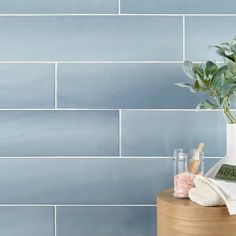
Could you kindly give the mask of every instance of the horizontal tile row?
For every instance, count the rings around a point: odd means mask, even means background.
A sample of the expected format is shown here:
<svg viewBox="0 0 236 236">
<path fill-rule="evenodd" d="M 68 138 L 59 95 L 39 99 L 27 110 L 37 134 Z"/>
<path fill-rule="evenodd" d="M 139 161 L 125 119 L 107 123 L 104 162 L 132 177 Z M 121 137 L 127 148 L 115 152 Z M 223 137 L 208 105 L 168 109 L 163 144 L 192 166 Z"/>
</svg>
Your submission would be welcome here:
<svg viewBox="0 0 236 236">
<path fill-rule="evenodd" d="M 53 208 L 51 207 L 14 207 L 8 206 L 10 207 L 0 207 L 0 234 L 6 236 L 33 236 L 31 235 L 38 236 L 54 236 L 54 230 L 53 221 L 54 223 Z"/>
<path fill-rule="evenodd" d="M 118 155 L 118 127 L 119 119 L 118 112 L 114 111 L 6 111 L 0 111 L 0 156 L 56 156 L 74 156 L 78 155 L 95 156 L 111 156 Z"/>
<path fill-rule="evenodd" d="M 86 61 L 127 60 L 156 61 L 161 60 L 178 61 L 182 61 L 183 28 L 182 17 L 176 16 L 73 16 L 68 16 L 58 17 L 54 16 L 52 17 L 0 17 L 0 26 L 4 34 L 1 35 L 0 52 L 0 61 Z M 219 60 L 215 55 L 214 49 L 207 50 L 208 46 L 222 42 L 233 37 L 234 22 L 236 17 L 199 17 L 193 16 L 191 17 L 186 17 L 186 58 L 199 61 L 208 59 Z M 224 34 L 218 34 L 219 27 L 224 27 Z"/>
<path fill-rule="evenodd" d="M 205 156 L 224 156 L 225 152 L 226 136 L 226 130 L 225 132 L 226 125 L 222 113 L 214 111 L 212 112 L 178 111 L 169 111 L 165 112 L 161 111 L 122 111 L 122 146 L 122 155 L 127 156 L 171 156 L 175 148 L 183 148 L 185 149 L 196 148 L 197 143 L 204 142 L 206 147 L 205 152 Z"/>
<path fill-rule="evenodd" d="M 74 207 L 62 207 L 58 208 L 57 221 L 57 236 L 77 236 L 79 235 L 88 236 L 94 235 L 99 236 L 109 235 L 116 236 L 124 235 L 135 236 L 142 236 L 146 235 L 151 236 L 156 236 L 156 207 Z"/>
<path fill-rule="evenodd" d="M 72 0 L 58 0 L 54 1 L 48 0 L 41 1 L 33 0 L 20 0 L 22 1 L 14 0 L 0 0 L 0 14 L 54 14 L 58 14 L 89 13 L 118 13 L 118 0 L 78 0 L 80 1 Z"/>
<path fill-rule="evenodd" d="M 157 193 L 165 188 L 172 187 L 172 160 L 168 158 L 156 159 L 127 159 L 123 158 L 107 159 L 98 159 L 93 159 L 0 159 L 0 173 L 1 171 L 0 186 L 1 191 L 0 200 L 0 204 L 96 204 L 155 204 Z M 206 170 L 217 161 L 214 159 L 206 159 Z"/>
<path fill-rule="evenodd" d="M 109 108 L 113 109 L 132 108 L 195 108 L 201 97 L 191 93 L 186 89 L 181 89 L 174 84 L 186 80 L 188 80 L 183 72 L 181 64 L 59 64 L 58 69 L 58 107 L 65 108 Z"/>
<path fill-rule="evenodd" d="M 88 236 L 94 235 L 98 236 L 111 235 L 116 236 L 120 235 L 139 236 L 147 235 L 152 236 L 156 236 L 156 207 L 135 207 L 131 206 L 123 207 L 104 207 L 57 207 L 57 223 L 56 227 L 57 231 L 57 236 L 75 236 L 79 235 Z M 6 236 L 54 236 L 54 222 L 53 207 L 0 207 L 0 234 Z"/>
<path fill-rule="evenodd" d="M 43 14 L 52 13 L 52 14 L 65 13 L 69 14 L 74 13 L 116 13 L 118 12 L 118 0 L 82 0 L 78 1 L 72 0 L 58 0 L 56 1 L 44 0 L 43 3 L 36 0 L 21 0 L 20 2 L 16 0 L 1 0 L 0 5 L 0 13 L 10 14 L 17 13 L 39 13 Z M 213 5 L 211 0 L 179 0 L 176 4 L 176 0 L 158 0 L 160 1 L 152 0 L 121 0 L 121 13 L 162 13 L 160 14 L 172 13 L 234 13 L 236 8 L 235 0 L 228 0 L 226 4 L 219 0 L 215 0 Z"/>
<path fill-rule="evenodd" d="M 117 194 L 121 195 L 131 202 L 135 199 L 141 198 L 145 195 L 151 194 L 153 198 L 153 205 L 156 192 L 161 190 L 161 188 L 169 187 L 171 168 L 166 168 L 165 162 L 171 163 L 171 160 L 160 160 L 160 165 L 155 161 L 145 160 L 147 161 L 133 160 L 126 161 L 122 160 L 112 162 L 107 160 L 101 163 L 95 160 L 79 160 L 73 161 L 49 160 L 0 160 L 0 167 L 2 175 L 0 184 L 1 188 L 1 192 L 0 203 L 24 203 L 28 204 L 32 203 L 48 201 L 52 202 L 58 199 L 58 194 L 62 195 L 63 203 L 68 203 L 81 201 L 80 195 L 87 195 L 89 201 L 97 202 L 96 196 L 98 191 L 98 199 L 101 200 L 102 192 L 105 198 L 117 200 Z M 88 236 L 93 235 L 100 236 L 108 234 L 116 236 L 121 235 L 148 235 L 152 236 L 156 235 L 156 207 L 145 206 L 74 206 L 66 207 L 57 207 L 56 218 L 56 228 L 58 236 L 72 236 L 81 235 Z M 6 236 L 29 236 L 33 235 L 38 236 L 54 236 L 54 207 L 28 206 L 0 206 L 0 234 Z M 163 174 L 168 178 L 158 187 Z M 216 160 L 207 160 L 208 167 L 213 164 Z M 152 172 L 145 171 L 143 176 L 143 166 Z M 137 179 L 133 179 L 131 172 L 134 173 Z M 89 192 L 86 188 L 87 183 L 91 189 Z M 111 183 L 108 184 L 107 178 L 111 178 Z M 166 173 L 161 171 L 165 167 Z M 107 180 L 103 184 L 103 177 Z M 126 183 L 129 179 L 127 187 Z M 101 188 L 101 192 L 97 190 Z M 142 193 L 139 189 L 143 189 Z M 122 195 L 120 191 L 124 191 Z"/>
<path fill-rule="evenodd" d="M 2 31 L 0 47 L 0 61 L 64 61 L 113 60 L 182 60 L 182 17 L 169 17 L 147 16 L 142 17 L 134 16 L 64 16 L 60 17 L 56 16 L 50 17 L 15 17 L 0 17 L 0 27 Z"/>
<path fill-rule="evenodd" d="M 83 108 L 87 109 L 91 108 L 98 109 L 103 108 L 107 109 L 158 108 L 195 108 L 197 104 L 201 99 L 201 95 L 192 94 L 186 89 L 179 88 L 174 84 L 177 82 L 188 81 L 187 77 L 184 75 L 181 64 L 95 64 L 58 64 L 57 79 L 57 107 L 62 108 Z M 2 89 L 0 95 L 0 108 L 18 109 L 25 108 L 54 108 L 55 79 L 54 64 L 12 64 L 0 64 L 0 86 Z"/>
<path fill-rule="evenodd" d="M 100 111 L 0 111 L 0 157 L 41 156 L 119 156 L 119 116 L 118 111 Z M 174 149 L 182 147 L 186 149 L 193 148 L 200 142 L 204 142 L 206 146 L 205 156 L 223 156 L 225 153 L 225 139 L 226 135 L 225 126 L 225 121 L 221 112 L 167 111 L 121 111 L 121 148 L 123 156 L 171 156 Z"/>
<path fill-rule="evenodd" d="M 228 0 L 226 4 L 220 0 L 215 0 L 213 3 L 212 0 L 180 0 L 176 2 L 175 0 L 121 0 L 121 13 L 152 13 L 171 14 L 175 13 L 179 14 L 198 13 L 207 13 L 209 14 L 214 13 L 218 13 L 222 14 L 227 13 L 235 13 L 236 8 L 236 4 L 234 0 Z"/>
<path fill-rule="evenodd" d="M 224 61 L 221 57 L 217 55 L 214 48 L 209 48 L 209 46 L 217 45 L 223 42 L 228 41 L 235 36 L 234 23 L 236 17 L 225 17 L 221 16 L 210 18 L 212 17 L 199 17 L 193 16 L 186 18 L 186 58 L 192 60 L 204 61 L 209 60 L 217 60 Z M 219 29 L 224 28 L 224 34 L 219 34 Z"/>
</svg>

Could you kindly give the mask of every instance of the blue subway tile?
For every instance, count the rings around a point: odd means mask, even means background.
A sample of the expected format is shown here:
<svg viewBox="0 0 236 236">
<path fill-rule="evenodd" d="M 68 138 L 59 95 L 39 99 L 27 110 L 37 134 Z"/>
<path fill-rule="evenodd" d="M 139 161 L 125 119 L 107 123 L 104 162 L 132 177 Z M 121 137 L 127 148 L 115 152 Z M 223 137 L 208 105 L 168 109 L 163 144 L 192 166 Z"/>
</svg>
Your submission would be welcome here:
<svg viewBox="0 0 236 236">
<path fill-rule="evenodd" d="M 232 39 L 235 35 L 235 26 L 234 24 L 236 17 L 225 17 L 221 16 L 207 17 L 200 16 L 202 17 L 187 17 L 186 20 L 186 58 L 192 60 L 199 60 L 197 61 L 206 60 L 218 60 L 224 61 L 221 57 L 217 55 L 214 48 L 209 48 L 209 45 L 217 45 L 221 43 Z M 220 34 L 218 30 L 224 28 L 224 34 Z"/>
<path fill-rule="evenodd" d="M 0 182 L 0 187 L 1 191 L 0 198 L 0 204 L 3 203 L 12 204 L 10 203 L 45 204 L 155 204 L 156 200 L 156 194 L 165 188 L 172 187 L 172 159 L 153 159 L 145 158 L 141 159 L 123 158 L 110 158 L 100 159 L 94 158 L 86 159 L 82 158 L 78 159 L 15 159 L 0 159 L 0 171 L 1 175 Z"/>
<path fill-rule="evenodd" d="M 112 156 L 118 154 L 118 112 L 114 111 L 0 111 L 0 156 L 67 156 L 82 155 L 87 156 L 98 155 Z"/>
<path fill-rule="evenodd" d="M 95 236 L 103 236 L 107 235 L 118 236 L 122 235 L 137 236 L 156 236 L 156 207 L 131 207 L 126 207 L 69 207 L 58 208 L 57 221 L 58 225 L 57 230 L 57 236 L 75 236 L 79 235 L 88 236 L 94 235 Z"/>
<path fill-rule="evenodd" d="M 188 82 L 188 78 L 184 75 L 181 64 L 63 64 L 58 66 L 58 106 L 64 108 L 113 108 L 111 109 L 123 108 L 195 108 L 198 103 L 201 99 L 201 95 L 197 96 L 192 94 L 186 89 L 182 89 L 176 86 L 175 83 L 184 81 Z"/>
<path fill-rule="evenodd" d="M 9 236 L 33 236 L 31 235 L 38 236 L 54 236 L 53 215 L 53 208 L 45 207 L 0 207 L 0 235 Z"/>
<path fill-rule="evenodd" d="M 213 112 L 175 111 L 122 111 L 122 154 L 128 156 L 171 156 L 174 149 L 182 147 L 186 149 L 195 148 L 200 142 L 204 142 L 206 146 L 205 152 L 207 156 L 223 156 L 225 153 L 225 141 L 226 135 L 225 127 L 226 125 L 221 112 L 211 111 Z"/>
<path fill-rule="evenodd" d="M 139 60 L 182 60 L 182 21 L 181 17 L 137 16 L 90 16 L 38 17 L 19 17 L 0 17 L 0 27 L 2 31 L 0 47 L 0 60 L 49 60 L 47 61 L 55 60 L 59 61 L 78 60 Z M 175 39 L 170 43 L 169 43 L 171 39 Z"/>
<path fill-rule="evenodd" d="M 215 0 L 213 3 L 212 0 L 177 0 L 179 1 L 173 0 L 121 0 L 121 13 L 148 13 L 171 14 L 180 14 L 203 13 L 207 14 L 216 13 L 221 13 L 219 14 L 228 13 L 234 13 L 236 9 L 236 4 L 234 0 L 228 0 L 226 5 L 222 0 Z"/>
<path fill-rule="evenodd" d="M 0 98 L 0 108 L 50 108 L 54 107 L 54 65 L 44 64 L 0 64 L 0 85 L 1 89 Z"/>
<path fill-rule="evenodd" d="M 118 4 L 117 0 L 59 0 L 54 1 L 46 0 L 42 1 L 34 0 L 20 0 L 22 1 L 14 0 L 0 0 L 0 13 L 9 14 L 61 14 L 92 13 L 118 13 Z"/>
</svg>

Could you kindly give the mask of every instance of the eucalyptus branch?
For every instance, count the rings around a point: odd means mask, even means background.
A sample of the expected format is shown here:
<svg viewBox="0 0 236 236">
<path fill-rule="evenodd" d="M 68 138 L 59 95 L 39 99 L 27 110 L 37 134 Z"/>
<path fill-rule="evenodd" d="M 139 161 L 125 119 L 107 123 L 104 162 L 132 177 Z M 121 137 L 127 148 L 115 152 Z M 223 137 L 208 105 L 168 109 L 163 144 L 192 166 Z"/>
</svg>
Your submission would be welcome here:
<svg viewBox="0 0 236 236">
<path fill-rule="evenodd" d="M 224 58 L 224 64 L 220 66 L 211 61 L 207 61 L 207 63 L 203 64 L 194 64 L 190 61 L 184 61 L 184 71 L 189 78 L 191 79 L 191 83 L 177 83 L 176 85 L 187 88 L 189 88 L 191 92 L 196 93 L 200 93 L 205 94 L 205 100 L 199 103 L 197 107 L 199 109 L 220 109 L 223 113 L 225 117 L 227 123 L 236 123 L 236 117 L 231 113 L 230 108 L 236 104 L 236 37 L 232 40 L 213 47 L 217 48 L 216 52 Z"/>
</svg>

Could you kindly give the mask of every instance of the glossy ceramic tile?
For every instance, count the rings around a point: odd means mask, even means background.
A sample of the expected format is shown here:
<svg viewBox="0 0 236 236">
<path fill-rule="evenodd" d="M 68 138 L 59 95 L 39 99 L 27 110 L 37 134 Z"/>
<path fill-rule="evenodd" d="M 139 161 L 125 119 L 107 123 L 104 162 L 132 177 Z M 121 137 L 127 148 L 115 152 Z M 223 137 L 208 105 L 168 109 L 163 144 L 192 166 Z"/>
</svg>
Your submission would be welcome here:
<svg viewBox="0 0 236 236">
<path fill-rule="evenodd" d="M 9 236 L 33 236 L 31 235 L 38 236 L 54 236 L 53 215 L 53 208 L 45 207 L 0 207 L 0 235 Z"/>
<path fill-rule="evenodd" d="M 25 203 L 32 204 L 36 203 L 53 204 L 155 204 L 156 194 L 164 188 L 172 186 L 172 159 L 129 159 L 125 158 L 95 159 L 68 159 L 0 159 L 0 173 L 1 171 L 0 186 L 1 192 L 0 199 L 0 203 Z"/>
<path fill-rule="evenodd" d="M 234 23 L 236 17 L 230 17 L 217 16 L 213 17 L 187 17 L 186 22 L 186 59 L 202 61 L 203 60 L 218 60 L 224 61 L 221 57 L 217 55 L 214 48 L 209 48 L 210 45 L 217 45 L 223 42 L 228 41 L 235 36 Z M 224 33 L 222 34 L 219 33 L 219 29 L 223 29 Z"/>
<path fill-rule="evenodd" d="M 57 17 L 55 16 L 35 17 L 24 17 L 0 17 L 0 27 L 3 33 L 1 36 L 0 47 L 0 60 L 45 60 L 49 61 L 54 60 L 60 61 L 75 60 L 96 60 L 100 61 L 105 60 L 178 60 L 182 59 L 182 21 L 181 17 L 169 17 L 147 16 L 143 17 L 133 16 L 72 16 Z M 175 38 L 170 47 L 168 39 Z"/>
<path fill-rule="evenodd" d="M 195 148 L 200 142 L 204 142 L 206 146 L 205 152 L 206 156 L 223 156 L 225 152 L 226 133 L 225 128 L 225 122 L 221 113 L 216 111 L 208 112 L 172 111 L 122 111 L 122 154 L 129 156 L 172 156 L 173 150 L 181 147 L 185 149 Z"/>
<path fill-rule="evenodd" d="M 185 81 L 190 82 L 188 78 L 184 75 L 181 64 L 63 64 L 58 66 L 58 106 L 64 108 L 113 108 L 111 109 L 123 108 L 195 108 L 198 103 L 201 99 L 201 96 L 197 96 L 188 90 L 176 86 L 175 83 Z"/>
<path fill-rule="evenodd" d="M 1 90 L 0 95 L 0 108 L 54 108 L 54 65 L 46 64 L 0 64 L 0 86 Z"/>
<path fill-rule="evenodd" d="M 35 0 L 20 0 L 22 1 L 14 0 L 0 0 L 0 13 L 9 14 L 47 14 L 49 13 L 54 14 L 58 14 L 89 13 L 118 13 L 118 4 L 117 0 L 52 0 L 54 1 L 46 0 L 41 1 Z"/>
<path fill-rule="evenodd" d="M 58 208 L 57 223 L 58 221 L 57 235 L 60 236 L 68 236 L 66 235 L 75 236 L 79 235 L 88 236 L 92 236 L 90 235 L 99 236 L 109 235 L 116 236 L 124 235 L 135 236 L 144 236 L 142 235 L 155 236 L 156 234 L 156 207 L 131 207 L 78 207 L 74 208 L 68 207 Z"/>
<path fill-rule="evenodd" d="M 121 0 L 121 13 L 157 13 L 166 14 L 175 13 L 179 14 L 196 13 L 202 13 L 206 14 L 217 13 L 235 13 L 236 8 L 236 4 L 234 0 L 228 0 L 226 5 L 222 0 L 216 0 L 213 2 L 210 0 L 177 0 L 179 1 L 173 0 Z"/>
<path fill-rule="evenodd" d="M 95 155 L 99 156 L 103 155 L 108 156 L 118 155 L 118 112 L 114 111 L 0 111 L 0 156 L 78 156 L 76 155 L 91 156 Z"/>
</svg>

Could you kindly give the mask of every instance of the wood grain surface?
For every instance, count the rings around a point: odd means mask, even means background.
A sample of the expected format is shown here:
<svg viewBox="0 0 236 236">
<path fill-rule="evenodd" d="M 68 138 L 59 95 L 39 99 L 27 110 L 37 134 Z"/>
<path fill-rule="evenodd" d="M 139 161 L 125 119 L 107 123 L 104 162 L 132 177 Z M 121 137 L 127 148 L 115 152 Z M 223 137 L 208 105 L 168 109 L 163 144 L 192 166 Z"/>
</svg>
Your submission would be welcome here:
<svg viewBox="0 0 236 236">
<path fill-rule="evenodd" d="M 168 189 L 160 193 L 157 198 L 157 235 L 160 236 L 236 236 L 236 216 L 230 216 L 226 207 L 203 207 L 194 203 L 188 199 L 179 199 L 172 196 L 172 190 Z"/>
</svg>

